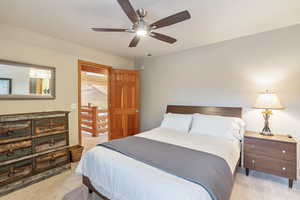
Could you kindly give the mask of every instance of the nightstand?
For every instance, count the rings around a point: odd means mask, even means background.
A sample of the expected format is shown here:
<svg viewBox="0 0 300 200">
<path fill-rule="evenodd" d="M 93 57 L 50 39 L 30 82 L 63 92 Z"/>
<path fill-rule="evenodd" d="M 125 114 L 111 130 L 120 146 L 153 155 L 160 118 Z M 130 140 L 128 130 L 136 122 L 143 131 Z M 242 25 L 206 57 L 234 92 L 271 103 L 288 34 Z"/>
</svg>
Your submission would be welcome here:
<svg viewBox="0 0 300 200">
<path fill-rule="evenodd" d="M 297 177 L 297 142 L 292 138 L 290 138 L 284 135 L 264 136 L 256 132 L 246 131 L 244 138 L 244 166 L 246 169 L 246 175 L 248 176 L 250 170 L 254 170 L 272 174 L 275 175 L 288 178 L 289 180 L 289 187 L 292 188 L 293 182 Z"/>
</svg>

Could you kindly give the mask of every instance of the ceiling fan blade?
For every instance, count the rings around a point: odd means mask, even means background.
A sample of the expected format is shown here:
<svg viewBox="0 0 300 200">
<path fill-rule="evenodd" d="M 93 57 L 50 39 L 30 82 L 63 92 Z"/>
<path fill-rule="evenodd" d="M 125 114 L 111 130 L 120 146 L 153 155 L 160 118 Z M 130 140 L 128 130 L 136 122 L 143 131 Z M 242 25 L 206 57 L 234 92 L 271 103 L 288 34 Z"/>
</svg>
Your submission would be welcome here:
<svg viewBox="0 0 300 200">
<path fill-rule="evenodd" d="M 128 17 L 132 22 L 132 23 L 136 23 L 139 19 L 137 14 L 135 10 L 133 8 L 130 2 L 128 1 L 130 0 L 117 0 L 121 7 Z"/>
<path fill-rule="evenodd" d="M 136 36 L 132 39 L 132 40 L 129 45 L 129 47 L 136 47 L 140 40 L 140 37 Z"/>
<path fill-rule="evenodd" d="M 127 31 L 127 29 L 123 29 L 109 28 L 92 28 L 93 31 L 100 32 L 123 32 Z"/>
<path fill-rule="evenodd" d="M 190 13 L 186 10 L 170 16 L 160 20 L 150 25 L 152 27 L 154 27 L 154 29 L 162 28 L 163 27 L 172 25 L 186 20 L 190 19 L 191 17 Z"/>
<path fill-rule="evenodd" d="M 166 35 L 154 32 L 151 32 L 150 36 L 156 39 L 172 44 L 176 42 L 178 40 L 176 39 Z"/>
</svg>

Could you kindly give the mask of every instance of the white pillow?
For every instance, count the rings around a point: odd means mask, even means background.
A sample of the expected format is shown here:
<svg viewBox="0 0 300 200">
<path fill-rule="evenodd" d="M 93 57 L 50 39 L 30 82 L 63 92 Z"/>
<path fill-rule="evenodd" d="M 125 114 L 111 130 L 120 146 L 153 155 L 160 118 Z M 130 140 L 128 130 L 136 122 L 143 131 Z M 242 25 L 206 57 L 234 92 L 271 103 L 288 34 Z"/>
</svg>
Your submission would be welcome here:
<svg viewBox="0 0 300 200">
<path fill-rule="evenodd" d="M 193 116 L 193 115 L 182 114 L 178 114 L 168 113 L 164 115 L 164 118 L 162 122 L 160 127 L 165 128 L 171 129 L 174 130 L 188 133 L 192 122 Z"/>
<path fill-rule="evenodd" d="M 243 119 L 231 117 L 226 117 L 210 115 L 194 114 L 193 117 L 193 121 L 190 133 L 194 135 L 209 135 L 213 136 L 226 138 L 231 139 L 239 139 L 239 141 L 242 137 L 242 132 L 244 125 Z"/>
</svg>

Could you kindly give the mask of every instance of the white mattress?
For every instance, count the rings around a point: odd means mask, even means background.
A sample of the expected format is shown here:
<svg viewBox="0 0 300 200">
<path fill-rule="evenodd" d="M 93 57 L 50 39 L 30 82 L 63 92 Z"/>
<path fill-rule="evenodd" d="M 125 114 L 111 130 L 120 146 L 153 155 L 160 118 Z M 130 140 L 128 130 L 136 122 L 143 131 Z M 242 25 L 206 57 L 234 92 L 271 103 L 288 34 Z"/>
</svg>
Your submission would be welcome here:
<svg viewBox="0 0 300 200">
<path fill-rule="evenodd" d="M 85 154 L 76 169 L 76 173 L 89 177 L 94 187 L 101 193 L 112 200 L 212 200 L 207 191 L 201 186 L 183 179 L 167 173 L 124 155 L 105 148 L 97 146 Z M 239 158 L 240 146 L 238 140 L 232 140 L 224 139 L 208 136 L 195 136 L 188 134 L 161 128 L 157 128 L 137 135 L 136 136 L 148 138 L 154 140 L 165 142 L 181 146 L 214 154 L 219 156 L 225 159 L 229 165 L 233 174 Z"/>
</svg>

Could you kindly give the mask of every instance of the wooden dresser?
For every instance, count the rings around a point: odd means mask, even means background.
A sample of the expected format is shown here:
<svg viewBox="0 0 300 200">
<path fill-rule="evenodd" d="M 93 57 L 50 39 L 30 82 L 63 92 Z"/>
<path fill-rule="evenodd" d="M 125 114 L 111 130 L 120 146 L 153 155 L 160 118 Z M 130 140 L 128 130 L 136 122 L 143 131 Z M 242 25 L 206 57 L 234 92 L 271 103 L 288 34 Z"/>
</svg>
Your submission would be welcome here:
<svg viewBox="0 0 300 200">
<path fill-rule="evenodd" d="M 69 143 L 69 139 L 68 118 L 69 112 L 63 111 L 56 111 L 52 112 L 48 112 L 6 115 L 0 115 L 0 195 L 2 195 L 39 181 L 68 169 L 70 169 L 70 159 L 68 147 Z"/>
<path fill-rule="evenodd" d="M 268 173 L 279 176 L 289 178 L 289 187 L 292 188 L 293 182 L 297 177 L 297 143 L 295 140 L 284 135 L 266 136 L 260 135 L 259 133 L 247 131 L 244 138 L 244 166 L 246 169 L 246 175 L 249 176 L 249 170 L 251 169 Z"/>
</svg>

